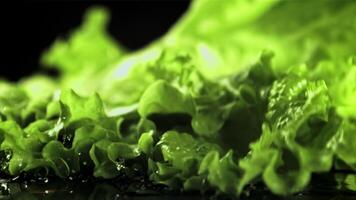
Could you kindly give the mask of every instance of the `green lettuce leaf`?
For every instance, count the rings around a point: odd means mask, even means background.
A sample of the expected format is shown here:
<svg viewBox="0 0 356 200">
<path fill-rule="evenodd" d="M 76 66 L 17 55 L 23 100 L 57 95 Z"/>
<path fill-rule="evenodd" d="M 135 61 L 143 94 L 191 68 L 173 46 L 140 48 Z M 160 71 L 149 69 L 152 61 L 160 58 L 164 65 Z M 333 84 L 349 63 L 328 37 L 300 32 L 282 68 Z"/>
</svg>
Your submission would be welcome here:
<svg viewBox="0 0 356 200">
<path fill-rule="evenodd" d="M 152 114 L 156 114 L 158 113 L 162 114 L 173 113 L 184 113 L 192 115 L 196 114 L 195 113 L 195 108 L 194 103 L 191 97 L 187 95 L 182 94 L 178 89 L 170 85 L 164 81 L 157 81 L 147 88 L 142 96 L 140 100 L 138 111 L 142 117 L 147 117 Z"/>
<path fill-rule="evenodd" d="M 309 181 L 312 172 L 321 172 L 330 170 L 333 159 L 333 152 L 328 144 L 339 130 L 340 122 L 333 111 L 330 106 L 330 99 L 327 92 L 327 88 L 324 81 L 311 82 L 295 76 L 288 76 L 280 80 L 275 81 L 269 95 L 268 111 L 266 115 L 266 120 L 261 138 L 251 146 L 251 153 L 239 163 L 244 170 L 244 176 L 242 184 L 244 184 L 256 177 L 258 174 L 263 173 L 263 180 L 274 193 L 286 195 L 292 193 L 302 190 Z M 267 156 L 272 159 L 262 159 Z"/>
<path fill-rule="evenodd" d="M 232 0 L 224 2 L 217 0 L 194 0 L 187 12 L 167 34 L 139 51 L 127 52 L 106 31 L 109 15 L 104 8 L 94 8 L 89 10 L 79 28 L 74 30 L 67 39 L 58 39 L 43 55 L 41 61 L 45 66 L 57 69 L 61 73 L 56 78 L 40 75 L 29 76 L 16 83 L 0 80 L 0 174 L 17 176 L 24 172 L 34 174 L 44 169 L 48 176 L 54 175 L 64 179 L 82 174 L 104 179 L 124 178 L 135 180 L 151 180 L 153 184 L 162 184 L 172 189 L 189 191 L 194 190 L 223 192 L 237 197 L 243 193 L 248 185 L 263 181 L 272 193 L 279 195 L 288 195 L 303 191 L 315 174 L 341 170 L 352 173 L 356 170 L 356 60 L 356 25 L 355 21 L 356 5 L 353 1 L 315 0 L 288 1 L 266 0 Z M 334 178 L 341 188 L 345 181 L 349 190 L 354 190 L 353 176 Z"/>
</svg>

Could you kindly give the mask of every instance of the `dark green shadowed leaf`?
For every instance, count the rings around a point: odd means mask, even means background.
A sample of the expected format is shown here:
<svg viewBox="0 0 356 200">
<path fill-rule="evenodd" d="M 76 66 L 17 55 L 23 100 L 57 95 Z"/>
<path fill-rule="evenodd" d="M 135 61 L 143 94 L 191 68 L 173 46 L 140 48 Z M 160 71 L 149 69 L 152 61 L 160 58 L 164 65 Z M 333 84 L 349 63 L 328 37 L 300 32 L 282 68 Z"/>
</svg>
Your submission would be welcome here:
<svg viewBox="0 0 356 200">
<path fill-rule="evenodd" d="M 57 176 L 64 178 L 69 176 L 70 175 L 79 171 L 79 155 L 72 150 L 70 149 L 66 149 L 63 145 L 63 144 L 57 141 L 51 141 L 43 148 L 42 153 L 44 159 L 49 162 L 51 167 L 55 172 Z"/>
</svg>

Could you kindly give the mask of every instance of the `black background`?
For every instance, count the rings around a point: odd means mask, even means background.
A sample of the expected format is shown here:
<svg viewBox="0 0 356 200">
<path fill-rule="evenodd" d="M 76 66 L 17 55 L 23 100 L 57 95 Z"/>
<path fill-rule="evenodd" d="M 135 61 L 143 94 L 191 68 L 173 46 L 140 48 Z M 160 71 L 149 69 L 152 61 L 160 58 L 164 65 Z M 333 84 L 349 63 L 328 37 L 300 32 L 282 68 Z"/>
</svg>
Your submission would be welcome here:
<svg viewBox="0 0 356 200">
<path fill-rule="evenodd" d="M 153 40 L 164 34 L 171 26 L 188 8 L 190 1 L 184 0 L 175 1 L 169 0 L 162 1 L 144 0 L 129 0 L 123 1 L 25 1 L 8 4 L 2 4 L 0 7 L 1 19 L 0 30 L 2 33 L 0 45 L 1 50 L 0 73 L 0 78 L 4 78 L 8 80 L 15 81 L 23 77 L 39 71 L 46 73 L 52 73 L 40 67 L 39 60 L 41 53 L 52 44 L 57 37 L 66 37 L 72 29 L 78 26 L 82 20 L 82 16 L 87 8 L 98 5 L 103 6 L 109 9 L 111 13 L 111 19 L 109 27 L 109 31 L 113 37 L 117 40 L 125 47 L 133 50 L 138 49 Z"/>
</svg>

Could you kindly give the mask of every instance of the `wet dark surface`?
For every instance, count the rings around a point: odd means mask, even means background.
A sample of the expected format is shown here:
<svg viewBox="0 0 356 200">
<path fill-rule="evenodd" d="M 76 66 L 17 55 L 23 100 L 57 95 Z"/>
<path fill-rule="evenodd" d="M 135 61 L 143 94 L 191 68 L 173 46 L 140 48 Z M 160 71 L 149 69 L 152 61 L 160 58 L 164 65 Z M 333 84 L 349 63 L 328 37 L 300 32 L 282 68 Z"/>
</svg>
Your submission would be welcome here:
<svg viewBox="0 0 356 200">
<path fill-rule="evenodd" d="M 32 180 L 26 181 L 17 179 L 9 180 L 0 179 L 0 199 L 33 200 L 41 199 L 52 200 L 83 200 L 81 199 L 100 200 L 139 199 L 146 200 L 156 199 L 160 200 L 173 199 L 173 200 L 208 199 L 212 200 L 217 199 L 227 200 L 236 198 L 211 192 L 200 193 L 198 192 L 184 193 L 177 191 L 171 191 L 163 186 L 154 185 L 144 180 L 137 180 L 128 184 L 126 180 L 90 180 L 86 179 L 78 180 L 69 180 L 47 179 L 42 179 Z M 280 199 L 301 200 L 356 200 L 355 183 L 356 174 L 325 174 L 314 176 L 309 186 L 302 192 L 291 196 L 283 197 L 279 197 L 271 194 L 263 184 L 259 183 L 248 186 L 240 199 L 249 200 L 276 200 Z"/>
</svg>

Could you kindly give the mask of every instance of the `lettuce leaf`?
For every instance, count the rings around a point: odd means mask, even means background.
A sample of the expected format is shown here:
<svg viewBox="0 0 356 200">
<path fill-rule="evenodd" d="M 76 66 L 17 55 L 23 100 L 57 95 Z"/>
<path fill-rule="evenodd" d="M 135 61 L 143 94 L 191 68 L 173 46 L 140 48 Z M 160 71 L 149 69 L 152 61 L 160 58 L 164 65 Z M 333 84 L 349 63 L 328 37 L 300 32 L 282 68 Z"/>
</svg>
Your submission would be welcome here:
<svg viewBox="0 0 356 200">
<path fill-rule="evenodd" d="M 130 179 L 147 178 L 155 184 L 163 184 L 171 189 L 191 191 L 213 191 L 239 196 L 245 191 L 247 185 L 263 182 L 273 194 L 290 195 L 305 189 L 315 173 L 331 173 L 338 170 L 354 173 L 356 169 L 356 51 L 355 2 L 326 0 L 279 1 L 275 0 L 232 0 L 226 3 L 215 0 L 195 0 L 185 15 L 161 38 L 139 51 L 128 52 L 110 36 L 106 29 L 109 16 L 104 8 L 93 8 L 88 11 L 81 26 L 72 32 L 68 39 L 59 38 L 43 55 L 41 61 L 47 67 L 53 67 L 61 72 L 58 78 L 36 75 L 14 83 L 0 79 L 0 172 L 14 177 L 23 173 L 36 173 L 44 168 L 47 175 L 55 175 L 64 179 L 83 174 L 88 174 L 98 178 L 107 179 L 126 177 Z M 344 179 L 350 184 L 349 189 L 354 190 L 351 176 Z"/>
</svg>

